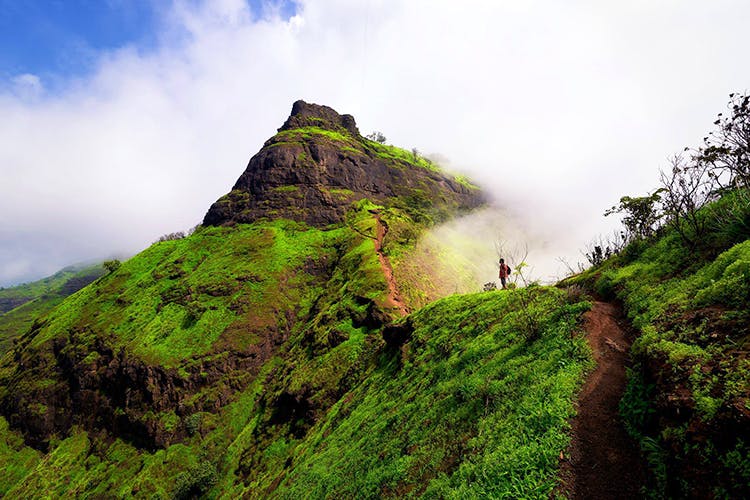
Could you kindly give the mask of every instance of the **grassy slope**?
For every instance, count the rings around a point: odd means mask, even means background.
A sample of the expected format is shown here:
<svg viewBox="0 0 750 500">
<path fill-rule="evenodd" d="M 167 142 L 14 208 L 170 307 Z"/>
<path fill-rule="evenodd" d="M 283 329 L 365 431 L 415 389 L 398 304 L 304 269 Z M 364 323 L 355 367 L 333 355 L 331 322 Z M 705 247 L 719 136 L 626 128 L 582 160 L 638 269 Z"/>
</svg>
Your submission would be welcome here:
<svg viewBox="0 0 750 500">
<path fill-rule="evenodd" d="M 114 447 L 74 427 L 69 438 L 51 442 L 52 450 L 22 483 L 16 485 L 19 496 L 41 491 L 62 493 L 133 491 L 169 497 L 181 472 L 184 482 L 195 479 L 194 469 L 210 458 L 212 465 L 221 458 L 233 472 L 247 442 L 233 443 L 241 432 L 264 412 L 258 394 L 270 370 L 293 366 L 289 386 L 310 376 L 320 379 L 317 389 L 325 395 L 325 384 L 334 385 L 359 360 L 367 331 L 351 322 L 367 305 L 356 297 L 377 301 L 385 297 L 387 288 L 376 257 L 372 240 L 344 227 L 324 232 L 284 220 L 234 228 L 207 228 L 186 239 L 159 243 L 123 264 L 118 271 L 75 294 L 46 317 L 39 328 L 23 339 L 24 352 L 42 352 L 59 336 L 81 331 L 75 347 L 87 354 L 87 344 L 104 337 L 114 349 L 123 348 L 133 357 L 181 371 L 212 356 L 249 349 L 271 330 L 292 329 L 296 333 L 289 343 L 291 353 L 271 358 L 255 380 L 245 377 L 245 389 L 232 394 L 231 401 L 215 413 L 203 412 L 182 417 L 192 436 L 185 442 L 153 454 L 143 453 L 119 439 Z M 314 305 L 325 310 L 326 318 L 316 317 L 305 333 L 319 335 L 323 344 L 331 331 L 348 338 L 311 363 L 302 344 L 310 341 L 289 322 L 306 316 Z M 54 384 L 46 374 L 24 372 L 14 375 L 16 363 L 6 356 L 2 376 L 9 385 L 0 390 L 32 395 L 29 405 L 36 404 L 31 391 Z M 6 446 L 3 460 L 22 466 L 34 462 L 18 458 L 33 453 L 26 447 L 17 452 Z M 147 416 L 166 428 L 182 422 L 173 412 Z M 370 214 L 353 218 L 360 230 L 375 229 Z M 18 476 L 0 478 L 0 492 L 9 490 Z M 17 444 L 18 434 L 3 428 L 4 440 Z M 85 483 L 68 482 L 66 475 L 87 477 Z M 212 385 L 194 398 L 212 398 Z"/>
<path fill-rule="evenodd" d="M 246 313 L 249 308 L 263 308 L 254 315 L 268 321 L 274 308 L 279 309 L 297 304 L 303 309 L 310 306 L 310 295 L 317 291 L 315 278 L 301 270 L 308 261 L 329 259 L 340 233 L 324 234 L 293 223 L 280 222 L 275 224 L 257 225 L 240 229 L 206 228 L 194 237 L 157 243 L 124 264 L 113 274 L 72 296 L 46 318 L 43 328 L 30 339 L 30 347 L 39 347 L 60 333 L 76 327 L 88 326 L 96 332 L 107 330 L 113 334 L 115 347 L 123 346 L 138 357 L 163 366 L 176 366 L 182 360 L 210 352 L 215 343 L 224 340 L 242 347 L 253 340 L 252 335 L 223 339 L 222 334 L 236 322 L 252 321 Z M 265 326 L 275 325 L 252 325 L 255 334 Z"/>
<path fill-rule="evenodd" d="M 565 304 L 563 291 L 536 289 L 448 297 L 413 314 L 414 333 L 400 351 L 383 353 L 378 366 L 366 380 L 343 397 L 290 454 L 295 459 L 275 494 L 282 498 L 331 497 L 423 496 L 434 498 L 457 497 L 527 497 L 546 498 L 554 484 L 558 453 L 567 445 L 567 420 L 573 413 L 572 399 L 582 380 L 589 358 L 584 339 L 570 335 L 587 303 Z M 520 293 L 532 297 L 528 308 L 540 311 L 540 339 L 529 343 L 523 333 Z M 252 496 L 260 496 L 257 490 L 249 490 Z"/>
<path fill-rule="evenodd" d="M 568 304 L 562 291 L 538 289 L 450 297 L 414 313 L 412 338 L 401 351 L 390 351 L 368 316 L 387 295 L 387 287 L 374 250 L 374 204 L 359 202 L 343 227 L 320 230 L 287 221 L 264 222 L 231 228 L 204 228 L 186 239 L 156 243 L 109 275 L 67 299 L 22 340 L 19 353 L 44 352 L 59 337 L 74 332 L 80 365 L 94 362 L 89 346 L 98 338 L 134 357 L 187 375 L 204 360 L 246 350 L 272 331 L 288 331 L 284 344 L 254 375 L 234 372 L 183 402 L 187 410 L 144 415 L 143 420 L 167 430 L 184 426 L 188 436 L 155 452 L 144 451 L 127 442 L 73 427 L 68 434 L 51 439 L 46 455 L 23 445 L 22 437 L 0 419 L 0 461 L 10 472 L 0 479 L 0 491 L 9 497 L 103 495 L 167 498 L 201 494 L 231 498 L 239 495 L 291 497 L 312 491 L 318 496 L 345 494 L 401 496 L 405 494 L 546 496 L 554 481 L 556 458 L 567 442 L 565 432 L 575 392 L 581 382 L 588 357 L 583 339 L 570 335 L 587 304 Z M 14 383 L 0 390 L 32 395 L 27 403 L 43 414 L 47 407 L 33 398 L 34 392 L 56 383 L 46 371 L 18 372 L 12 358 L 6 356 L 0 379 Z M 279 418 L 278 402 L 285 398 L 308 398 L 313 415 L 298 413 L 299 420 Z M 398 219 L 418 234 L 421 226 L 398 208 L 381 209 L 382 218 L 391 224 Z M 408 256 L 411 240 L 403 240 L 395 230 L 385 248 L 396 258 Z M 218 399 L 227 398 L 216 411 L 189 411 L 193 401 Z M 530 313 L 539 327 L 539 339 L 529 342 L 524 335 Z"/>
<path fill-rule="evenodd" d="M 506 497 L 546 498 L 554 484 L 558 453 L 567 445 L 567 420 L 573 412 L 572 400 L 590 360 L 585 342 L 580 336 L 571 335 L 588 303 L 567 303 L 563 292 L 547 288 L 449 297 L 413 314 L 414 333 L 400 351 L 381 348 L 361 382 L 342 395 L 324 416 L 303 436 L 277 435 L 260 450 L 261 461 L 254 466 L 263 473 L 246 478 L 241 465 L 258 442 L 260 376 L 219 415 L 205 415 L 198 433 L 187 441 L 150 454 L 120 441 L 108 442 L 77 429 L 44 456 L 20 444 L 20 438 L 4 426 L 0 430 L 7 446 L 0 446 L 0 463 L 13 463 L 13 473 L 0 479 L 0 490 L 12 496 L 26 496 L 43 491 L 54 496 L 91 494 L 140 495 L 167 498 L 190 492 L 206 492 L 209 497 L 264 496 L 273 490 L 273 496 L 284 498 L 347 496 Z M 525 322 L 519 294 L 527 294 L 530 311 L 539 317 L 540 335 L 530 343 L 523 334 Z"/>
<path fill-rule="evenodd" d="M 637 364 L 621 407 L 632 431 L 639 438 L 656 474 L 655 493 L 682 496 L 698 490 L 711 495 L 746 495 L 750 493 L 750 436 L 747 431 L 750 414 L 750 360 L 747 355 L 750 339 L 750 259 L 750 229 L 739 217 L 730 225 L 713 225 L 704 238 L 704 247 L 693 250 L 687 248 L 676 234 L 671 232 L 652 242 L 636 242 L 618 256 L 572 280 L 586 282 L 601 295 L 621 300 L 631 321 L 640 334 L 633 346 L 632 352 Z M 703 211 L 702 215 L 713 220 L 734 202 L 731 194 Z"/>
<path fill-rule="evenodd" d="M 20 364 L 9 354 L 0 365 L 0 396 L 21 395 L 41 419 L 51 410 L 33 396 L 55 387 L 55 344 L 84 372 L 98 373 L 96 343 L 189 381 L 213 361 L 250 353 L 267 337 L 280 334 L 283 342 L 255 373 L 233 370 L 184 399 L 179 410 L 136 416 L 151 428 L 186 429 L 187 434 L 155 452 L 137 448 L 132 443 L 74 426 L 66 435 L 52 436 L 46 455 L 23 445 L 22 437 L 0 418 L 0 460 L 11 472 L 0 478 L 0 493 L 10 497 L 116 495 L 155 498 L 265 496 L 289 497 L 339 495 L 514 496 L 545 497 L 553 485 L 558 453 L 567 445 L 565 430 L 589 357 L 584 340 L 572 334 L 587 304 L 570 302 L 561 291 L 540 288 L 446 298 L 411 315 L 412 337 L 400 350 L 390 350 L 382 339 L 381 324 L 398 315 L 386 306 L 387 288 L 373 245 L 376 221 L 370 210 L 377 210 L 390 229 L 383 245 L 408 303 L 415 308 L 466 287 L 472 278 L 435 242 L 414 250 L 424 228 L 451 215 L 451 200 L 434 201 L 418 190 L 378 208 L 364 199 L 355 205 L 344 226 L 321 230 L 282 220 L 225 228 L 203 228 L 186 239 L 157 243 L 112 273 L 64 301 L 25 336 L 17 349 Z M 314 128 L 287 132 L 289 142 L 305 139 L 305 134 L 325 135 L 344 149 L 373 151 L 394 168 L 436 168 L 404 150 L 367 141 L 347 146 L 348 138 Z"/>
<path fill-rule="evenodd" d="M 10 348 L 14 339 L 28 331 L 36 318 L 50 311 L 59 304 L 76 289 L 83 285 L 92 281 L 104 274 L 103 268 L 99 264 L 90 266 L 70 266 L 49 277 L 34 282 L 0 290 L 0 299 L 10 299 L 25 300 L 23 304 L 0 314 L 0 357 Z"/>
</svg>

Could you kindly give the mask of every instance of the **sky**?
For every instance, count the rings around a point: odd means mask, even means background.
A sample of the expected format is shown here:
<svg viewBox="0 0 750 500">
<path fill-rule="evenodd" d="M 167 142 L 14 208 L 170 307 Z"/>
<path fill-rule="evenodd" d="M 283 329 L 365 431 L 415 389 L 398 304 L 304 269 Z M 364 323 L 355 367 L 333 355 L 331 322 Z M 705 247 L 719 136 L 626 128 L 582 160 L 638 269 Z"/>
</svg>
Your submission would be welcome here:
<svg viewBox="0 0 750 500">
<path fill-rule="evenodd" d="M 0 286 L 37 279 L 71 263 L 139 252 L 164 233 L 188 229 L 199 223 L 211 203 L 230 189 L 250 158 L 284 121 L 298 98 L 354 115 L 362 132 L 383 131 L 389 143 L 445 158 L 448 168 L 471 175 L 491 193 L 502 216 L 489 222 L 478 216 L 458 223 L 462 231 L 493 250 L 495 241 L 530 247 L 529 262 L 545 280 L 561 274 L 559 258 L 576 263 L 585 244 L 616 227 L 616 222 L 601 215 L 624 195 L 641 195 L 653 190 L 669 155 L 700 143 L 727 102 L 729 92 L 746 91 L 750 85 L 750 65 L 745 64 L 750 3 L 741 0 L 581 1 L 306 0 L 277 2 L 234 0 L 0 0 L 0 233 Z"/>
</svg>

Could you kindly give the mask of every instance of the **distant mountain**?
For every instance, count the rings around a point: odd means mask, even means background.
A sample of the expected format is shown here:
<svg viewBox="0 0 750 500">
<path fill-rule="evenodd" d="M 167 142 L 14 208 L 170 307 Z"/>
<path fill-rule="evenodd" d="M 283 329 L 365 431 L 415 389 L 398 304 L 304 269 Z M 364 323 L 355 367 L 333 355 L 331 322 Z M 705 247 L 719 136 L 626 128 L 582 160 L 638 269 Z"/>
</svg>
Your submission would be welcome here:
<svg viewBox="0 0 750 500">
<path fill-rule="evenodd" d="M 37 281 L 7 288 L 0 289 L 0 356 L 8 349 L 14 339 L 28 331 L 36 318 L 46 313 L 56 306 L 66 297 L 76 292 L 104 274 L 104 270 L 101 264 L 86 265 L 80 264 L 66 267 L 55 274 Z"/>
</svg>

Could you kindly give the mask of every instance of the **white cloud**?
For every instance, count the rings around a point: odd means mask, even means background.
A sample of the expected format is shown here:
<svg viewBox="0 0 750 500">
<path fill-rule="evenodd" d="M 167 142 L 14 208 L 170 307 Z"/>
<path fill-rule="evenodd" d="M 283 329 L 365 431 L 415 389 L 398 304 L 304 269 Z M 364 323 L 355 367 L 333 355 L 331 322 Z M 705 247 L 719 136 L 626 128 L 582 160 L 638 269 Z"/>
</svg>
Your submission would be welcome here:
<svg viewBox="0 0 750 500">
<path fill-rule="evenodd" d="M 586 240 L 609 227 L 600 214 L 623 194 L 640 194 L 653 187 L 665 156 L 701 139 L 731 91 L 744 90 L 750 80 L 750 67 L 740 64 L 746 42 L 743 21 L 750 13 L 750 5 L 739 1 L 630 2 L 552 1 L 509 2 L 385 1 L 304 1 L 295 17 L 284 21 L 273 8 L 253 13 L 242 0 L 202 3 L 178 2 L 165 13 L 158 48 L 146 54 L 132 47 L 101 54 L 95 71 L 56 95 L 46 95 L 39 79 L 29 74 L 13 82 L 13 90 L 0 95 L 0 212 L 0 245 L 22 253 L 0 255 L 0 284 L 29 276 L 15 263 L 30 260 L 39 274 L 74 261 L 118 251 L 138 251 L 165 232 L 188 228 L 200 221 L 208 206 L 231 187 L 251 156 L 285 119 L 293 101 L 299 98 L 328 105 L 355 116 L 362 131 L 382 130 L 393 144 L 445 155 L 491 187 L 500 202 L 514 211 L 522 227 L 548 243 L 550 253 L 538 256 L 545 274 L 552 274 L 556 256 L 575 256 Z M 18 243 L 32 233 L 36 245 Z"/>
<path fill-rule="evenodd" d="M 42 94 L 44 89 L 40 79 L 37 75 L 26 73 L 13 77 L 11 81 L 11 87 L 14 94 L 20 99 L 24 101 L 31 101 L 39 98 Z"/>
</svg>

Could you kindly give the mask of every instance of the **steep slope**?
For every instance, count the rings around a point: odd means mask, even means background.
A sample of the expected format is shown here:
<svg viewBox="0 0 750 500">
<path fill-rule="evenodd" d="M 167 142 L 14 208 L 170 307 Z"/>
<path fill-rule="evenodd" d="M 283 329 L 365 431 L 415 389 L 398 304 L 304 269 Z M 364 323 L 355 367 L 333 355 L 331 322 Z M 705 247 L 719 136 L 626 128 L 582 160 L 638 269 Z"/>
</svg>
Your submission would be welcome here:
<svg viewBox="0 0 750 500">
<path fill-rule="evenodd" d="M 340 115 L 328 107 L 297 101 L 293 106 L 291 115 L 280 129 L 251 160 L 231 191 L 211 206 L 203 221 L 204 225 L 221 225 L 253 222 L 263 218 L 285 218 L 304 222 L 317 227 L 344 222 L 347 211 L 352 202 L 365 198 L 389 208 L 393 207 L 402 209 L 418 222 L 436 222 L 481 205 L 484 200 L 479 190 L 459 178 L 445 175 L 431 162 L 404 150 L 365 139 L 359 133 L 351 115 Z"/>
<path fill-rule="evenodd" d="M 223 488 L 240 489 L 280 475 L 272 444 L 301 442 L 341 398 L 378 368 L 387 349 L 382 337 L 383 328 L 412 308 L 456 290 L 477 288 L 461 261 L 436 252 L 433 268 L 418 273 L 406 265 L 426 227 L 483 203 L 480 190 L 441 171 L 416 155 L 360 138 L 353 120 L 328 108 L 298 102 L 283 129 L 254 157 L 232 193 L 212 206 L 202 227 L 186 239 L 158 242 L 111 273 L 67 298 L 50 313 L 39 318 L 0 362 L 0 460 L 12 473 L 0 480 L 0 491 L 23 497 L 44 490 L 62 494 L 191 495 L 207 491 L 221 478 Z"/>
<path fill-rule="evenodd" d="M 371 335 L 343 352 L 298 358 L 303 367 L 289 368 L 283 352 L 248 385 L 237 389 L 237 397 L 220 411 L 201 411 L 186 418 L 190 431 L 182 442 L 151 451 L 75 427 L 44 456 L 22 445 L 18 434 L 1 426 L 0 463 L 7 464 L 9 474 L 0 481 L 0 490 L 12 497 L 28 497 L 43 491 L 51 496 L 90 495 L 184 498 L 199 494 L 227 498 L 442 497 L 482 497 L 547 498 L 554 485 L 558 454 L 567 446 L 567 422 L 573 411 L 573 398 L 591 361 L 584 338 L 576 333 L 582 313 L 590 306 L 561 290 L 534 288 L 510 292 L 498 291 L 443 299 L 391 326 L 380 335 Z M 316 410 L 316 380 L 345 372 L 353 383 L 338 395 L 326 411 Z M 342 365 L 354 357 L 360 365 L 355 370 Z M 529 314 L 534 317 L 534 330 L 529 330 Z M 289 349 L 309 351 L 303 344 Z M 329 356 L 336 358 L 332 366 L 326 362 Z"/>
<path fill-rule="evenodd" d="M 649 240 L 637 240 L 615 257 L 567 282 L 581 282 L 603 297 L 622 301 L 628 318 L 639 333 L 630 353 L 635 363 L 621 407 L 621 411 L 632 434 L 640 440 L 642 449 L 650 463 L 653 476 L 652 492 L 657 495 L 677 498 L 692 497 L 743 498 L 750 495 L 750 338 L 750 209 L 747 191 L 734 191 L 699 211 L 698 217 L 706 221 L 708 230 L 697 247 L 691 247 L 673 230 L 664 227 L 661 234 Z"/>
<path fill-rule="evenodd" d="M 102 276 L 105 272 L 101 265 L 79 265 L 69 266 L 46 278 L 33 282 L 0 290 L 0 356 L 10 348 L 14 339 L 29 330 L 34 320 L 52 309 L 65 298 Z"/>
</svg>

